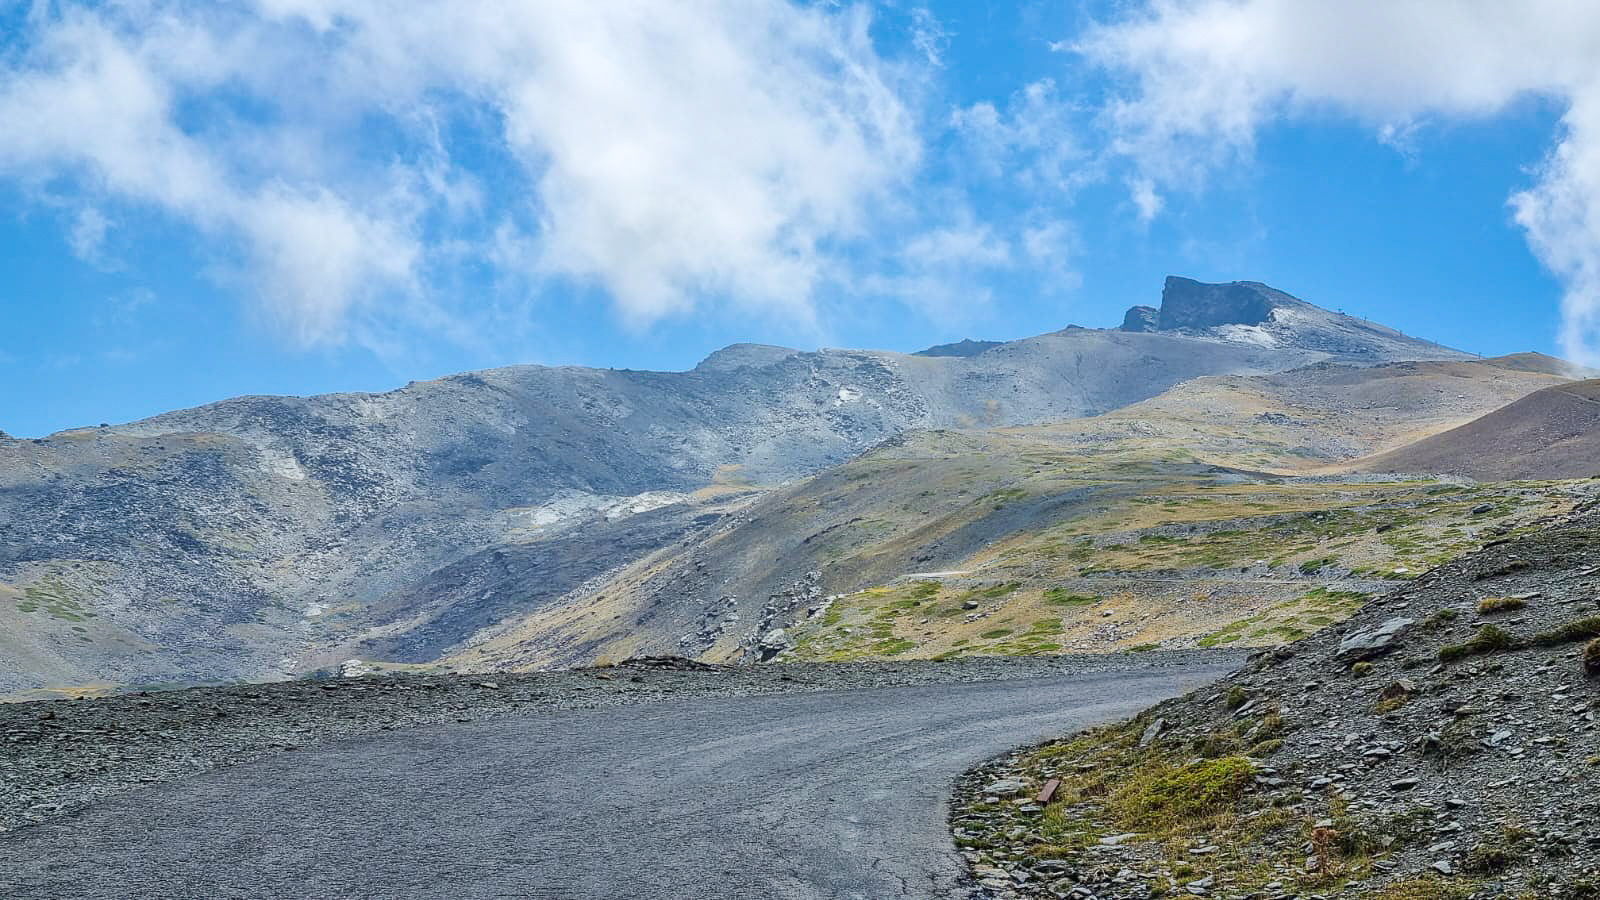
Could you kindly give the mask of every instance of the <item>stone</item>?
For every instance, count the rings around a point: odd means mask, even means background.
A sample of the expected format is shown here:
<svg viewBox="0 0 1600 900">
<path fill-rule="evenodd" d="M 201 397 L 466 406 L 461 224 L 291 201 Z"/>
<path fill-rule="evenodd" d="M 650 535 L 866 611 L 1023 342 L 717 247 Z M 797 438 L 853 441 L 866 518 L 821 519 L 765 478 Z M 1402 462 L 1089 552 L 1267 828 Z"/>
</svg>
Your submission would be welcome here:
<svg viewBox="0 0 1600 900">
<path fill-rule="evenodd" d="M 1027 789 L 1027 784 L 1021 780 L 1013 779 L 1001 779 L 991 783 L 984 788 L 984 793 L 999 796 L 1009 796 L 1017 794 Z"/>
<path fill-rule="evenodd" d="M 1391 649 L 1405 630 L 1415 623 L 1415 619 L 1400 617 L 1388 619 L 1375 628 L 1356 631 L 1346 636 L 1340 643 L 1336 656 L 1341 659 L 1366 659 L 1380 655 Z"/>
<path fill-rule="evenodd" d="M 1164 718 L 1158 717 L 1147 726 L 1141 736 L 1139 744 L 1142 747 L 1147 747 L 1157 739 L 1165 727 L 1166 723 Z"/>
<path fill-rule="evenodd" d="M 1127 310 L 1120 330 L 1126 332 L 1133 332 L 1138 333 L 1159 331 L 1160 311 L 1153 307 L 1140 305 L 1136 305 Z"/>
</svg>

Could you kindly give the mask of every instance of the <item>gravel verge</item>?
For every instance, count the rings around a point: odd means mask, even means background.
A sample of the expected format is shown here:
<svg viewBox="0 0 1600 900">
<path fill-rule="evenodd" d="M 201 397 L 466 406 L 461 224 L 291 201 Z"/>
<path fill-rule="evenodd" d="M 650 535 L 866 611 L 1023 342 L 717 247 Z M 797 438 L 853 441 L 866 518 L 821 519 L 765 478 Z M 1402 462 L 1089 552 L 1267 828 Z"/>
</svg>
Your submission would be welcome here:
<svg viewBox="0 0 1600 900">
<path fill-rule="evenodd" d="M 0 705 L 0 833 L 55 819 L 100 800 L 223 767 L 336 740 L 424 726 L 682 699 L 828 691 L 1158 669 L 1243 660 L 1241 656 L 1211 650 L 1140 653 L 833 664 L 811 663 L 753 666 L 710 666 L 673 659 L 632 661 L 618 666 L 536 673 L 446 676 L 378 675 L 357 678 L 193 688 L 90 699 L 37 701 Z"/>
</svg>

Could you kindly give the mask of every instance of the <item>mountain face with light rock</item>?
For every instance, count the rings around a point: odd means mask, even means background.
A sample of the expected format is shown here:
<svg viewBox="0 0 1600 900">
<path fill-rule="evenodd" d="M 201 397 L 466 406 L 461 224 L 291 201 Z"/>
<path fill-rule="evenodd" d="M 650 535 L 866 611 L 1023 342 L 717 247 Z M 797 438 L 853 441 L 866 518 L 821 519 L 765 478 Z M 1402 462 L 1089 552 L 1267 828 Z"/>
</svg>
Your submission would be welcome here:
<svg viewBox="0 0 1600 900">
<path fill-rule="evenodd" d="M 334 665 L 352 657 L 423 664 L 472 647 L 486 629 L 529 616 L 599 578 L 714 530 L 776 485 L 822 472 L 908 431 L 1037 425 L 1108 413 L 1204 375 L 1261 375 L 1323 363 L 1367 366 L 1399 360 L 1457 360 L 1468 355 L 1320 308 L 1253 281 L 1213 286 L 1171 277 L 1156 315 L 1133 316 L 1119 329 L 1075 328 L 1008 343 L 968 342 L 926 354 L 736 345 L 714 353 L 692 371 L 674 373 L 520 366 L 459 375 L 378 394 L 238 398 L 123 425 L 71 430 L 32 440 L 0 440 L 0 690 L 272 678 Z M 736 597 L 724 628 L 754 630 L 768 597 Z"/>
</svg>

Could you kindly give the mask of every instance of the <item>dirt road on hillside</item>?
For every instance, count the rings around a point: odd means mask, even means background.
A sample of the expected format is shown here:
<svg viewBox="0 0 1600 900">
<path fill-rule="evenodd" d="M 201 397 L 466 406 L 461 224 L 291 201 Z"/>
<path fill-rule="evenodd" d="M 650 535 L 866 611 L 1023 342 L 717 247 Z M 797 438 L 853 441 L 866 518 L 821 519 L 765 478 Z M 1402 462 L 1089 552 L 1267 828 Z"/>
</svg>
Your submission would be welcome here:
<svg viewBox="0 0 1600 900">
<path fill-rule="evenodd" d="M 639 898 L 950 898 L 966 896 L 962 866 L 946 829 L 946 797 L 956 775 L 990 755 L 1071 729 L 1133 713 L 1155 701 L 1199 686 L 1224 673 L 1221 664 L 1149 671 L 665 702 L 405 730 L 281 754 L 96 804 L 62 819 L 0 836 L 0 894 L 9 898 L 258 897 Z"/>
</svg>

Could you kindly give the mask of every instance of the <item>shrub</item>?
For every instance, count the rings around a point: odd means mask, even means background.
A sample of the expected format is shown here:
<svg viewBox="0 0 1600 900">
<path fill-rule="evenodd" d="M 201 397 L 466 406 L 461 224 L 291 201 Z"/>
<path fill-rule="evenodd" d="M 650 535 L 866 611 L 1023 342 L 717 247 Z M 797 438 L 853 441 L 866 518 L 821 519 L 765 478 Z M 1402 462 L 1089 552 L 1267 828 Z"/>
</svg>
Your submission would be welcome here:
<svg viewBox="0 0 1600 900">
<path fill-rule="evenodd" d="M 1453 607 L 1445 607 L 1436 611 L 1424 621 L 1424 626 L 1430 628 L 1437 628 L 1454 621 L 1459 615 L 1459 611 Z"/>
<path fill-rule="evenodd" d="M 1235 710 L 1243 706 L 1249 699 L 1246 691 L 1238 685 L 1234 685 L 1228 689 L 1225 697 L 1226 705 L 1229 710 Z"/>
<path fill-rule="evenodd" d="M 1136 826 L 1169 827 L 1197 821 L 1223 811 L 1239 798 L 1255 776 L 1255 763 L 1241 756 L 1228 757 L 1191 763 L 1134 783 L 1125 788 L 1117 799 L 1127 823 Z"/>
<path fill-rule="evenodd" d="M 1526 607 L 1527 603 L 1526 599 L 1515 597 L 1485 597 L 1480 600 L 1477 606 L 1477 612 L 1481 615 L 1486 615 L 1501 612 L 1517 610 Z"/>
<path fill-rule="evenodd" d="M 1586 672 L 1592 675 L 1600 675 L 1600 638 L 1596 638 L 1586 646 L 1583 656 L 1583 662 Z"/>
<path fill-rule="evenodd" d="M 1442 661 L 1452 661 L 1472 655 L 1484 655 L 1517 648 L 1518 644 L 1515 638 L 1507 632 L 1494 625 L 1486 625 L 1477 631 L 1471 639 L 1463 643 L 1444 646 L 1437 653 Z"/>
<path fill-rule="evenodd" d="M 1592 616 L 1585 618 L 1571 621 L 1550 630 L 1534 635 L 1533 642 L 1542 646 L 1554 646 L 1594 638 L 1600 638 L 1600 616 Z"/>
</svg>

